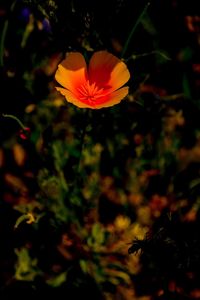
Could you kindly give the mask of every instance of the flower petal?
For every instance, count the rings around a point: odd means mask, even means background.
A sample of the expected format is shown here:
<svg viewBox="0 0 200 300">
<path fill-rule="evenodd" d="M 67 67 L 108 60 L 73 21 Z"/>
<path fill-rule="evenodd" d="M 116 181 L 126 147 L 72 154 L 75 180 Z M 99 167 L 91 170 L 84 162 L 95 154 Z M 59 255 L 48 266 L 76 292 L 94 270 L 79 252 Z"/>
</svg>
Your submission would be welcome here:
<svg viewBox="0 0 200 300">
<path fill-rule="evenodd" d="M 86 108 L 97 109 L 109 107 L 113 106 L 121 102 L 128 94 L 129 88 L 126 86 L 105 96 L 103 96 L 98 98 L 98 100 L 94 101 L 89 103 L 88 101 L 83 102 L 78 99 L 75 94 L 66 89 L 58 87 L 56 87 L 57 91 L 59 91 L 64 97 L 65 95 L 66 100 L 71 103 L 80 108 Z"/>
<path fill-rule="evenodd" d="M 84 58 L 82 54 L 78 52 L 69 52 L 66 57 L 58 66 L 58 68 L 55 75 L 55 78 L 57 81 L 59 83 L 64 87 L 69 90 L 73 92 L 75 92 L 77 87 L 78 87 L 85 83 L 88 79 L 87 70 L 87 66 Z"/>
<path fill-rule="evenodd" d="M 98 109 L 102 108 L 109 107 L 113 106 L 119 103 L 127 96 L 129 91 L 129 87 L 125 86 L 126 87 L 121 88 L 116 91 L 113 92 L 108 95 L 101 98 L 100 97 L 96 103 L 95 101 L 95 106 L 94 108 Z"/>
<path fill-rule="evenodd" d="M 74 94 L 70 91 L 66 89 L 58 87 L 56 87 L 57 91 L 59 91 L 64 97 L 65 95 L 66 100 L 71 103 L 80 108 L 90 108 L 92 107 L 86 104 L 87 103 L 82 102 L 77 98 L 75 94 Z"/>
<path fill-rule="evenodd" d="M 99 87 L 103 87 L 108 89 L 110 93 L 111 92 L 114 91 L 121 87 L 129 80 L 130 76 L 130 74 L 125 63 L 123 62 L 118 58 L 110 53 L 106 51 L 99 51 L 95 53 L 94 53 L 90 60 L 89 67 L 89 79 L 91 84 L 95 82 Z"/>
</svg>

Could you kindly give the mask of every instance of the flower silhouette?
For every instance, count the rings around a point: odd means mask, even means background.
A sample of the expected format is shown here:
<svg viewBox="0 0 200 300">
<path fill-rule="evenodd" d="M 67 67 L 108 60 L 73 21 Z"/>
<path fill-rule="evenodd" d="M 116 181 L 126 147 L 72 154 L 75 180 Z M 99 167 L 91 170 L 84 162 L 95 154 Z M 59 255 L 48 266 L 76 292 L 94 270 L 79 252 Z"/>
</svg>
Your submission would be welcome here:
<svg viewBox="0 0 200 300">
<path fill-rule="evenodd" d="M 56 87 L 56 89 L 63 95 L 64 95 L 67 101 L 81 108 L 86 108 L 97 109 L 112 106 L 119 103 L 128 93 L 128 86 L 122 87 L 130 78 L 130 74 L 125 63 L 107 51 L 98 51 L 92 55 L 88 67 L 82 54 L 78 52 L 69 52 L 66 57 L 58 66 L 55 76 L 56 81 L 64 88 Z"/>
</svg>

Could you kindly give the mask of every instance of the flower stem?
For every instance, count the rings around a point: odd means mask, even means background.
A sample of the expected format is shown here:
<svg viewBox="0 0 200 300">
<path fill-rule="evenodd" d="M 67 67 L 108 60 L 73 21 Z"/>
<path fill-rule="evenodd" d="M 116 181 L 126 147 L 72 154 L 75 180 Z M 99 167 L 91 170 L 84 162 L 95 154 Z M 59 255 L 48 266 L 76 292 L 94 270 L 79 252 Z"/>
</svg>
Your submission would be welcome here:
<svg viewBox="0 0 200 300">
<path fill-rule="evenodd" d="M 17 121 L 17 122 L 22 129 L 25 130 L 26 130 L 26 126 L 24 126 L 22 122 L 15 116 L 10 114 L 2 114 L 2 116 L 6 118 L 10 118 L 16 121 Z"/>
<path fill-rule="evenodd" d="M 132 28 L 132 29 L 127 39 L 123 49 L 122 51 L 121 58 L 123 58 L 126 52 L 130 42 L 135 31 L 137 27 L 141 21 L 148 8 L 150 4 L 150 2 L 148 2 L 145 6 L 138 18 L 136 22 Z"/>
<path fill-rule="evenodd" d="M 87 110 L 84 115 L 84 122 L 80 137 L 80 153 L 76 169 L 75 174 L 77 178 L 78 173 L 80 172 L 81 166 L 81 160 L 83 152 L 84 146 L 84 144 L 87 128 L 89 116 L 89 112 L 90 114 L 89 110 Z"/>
</svg>

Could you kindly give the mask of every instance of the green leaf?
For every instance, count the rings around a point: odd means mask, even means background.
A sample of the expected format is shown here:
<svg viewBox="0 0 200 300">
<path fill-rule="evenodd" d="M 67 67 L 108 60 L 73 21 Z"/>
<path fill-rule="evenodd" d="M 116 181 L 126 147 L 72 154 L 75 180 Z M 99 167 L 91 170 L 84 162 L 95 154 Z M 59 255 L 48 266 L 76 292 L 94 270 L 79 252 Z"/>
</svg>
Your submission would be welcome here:
<svg viewBox="0 0 200 300">
<path fill-rule="evenodd" d="M 102 244 L 104 241 L 105 237 L 104 232 L 101 227 L 100 224 L 96 223 L 92 228 L 92 236 L 94 240 L 97 244 Z"/>
<path fill-rule="evenodd" d="M 18 258 L 18 260 L 15 267 L 16 268 L 15 275 L 16 280 L 31 281 L 32 281 L 36 278 L 35 277 L 41 274 L 41 271 L 38 269 L 37 264 L 37 260 L 35 257 L 34 259 L 30 257 L 28 250 L 29 249 L 23 248 L 19 249 L 15 249 L 15 252 Z"/>
<path fill-rule="evenodd" d="M 88 273 L 88 266 L 87 261 L 83 260 L 80 260 L 79 263 L 81 268 L 84 273 Z"/>
<path fill-rule="evenodd" d="M 47 284 L 53 287 L 58 287 L 60 286 L 66 281 L 67 277 L 67 272 L 65 272 L 67 271 L 63 272 L 60 274 L 54 277 L 47 280 Z"/>
</svg>

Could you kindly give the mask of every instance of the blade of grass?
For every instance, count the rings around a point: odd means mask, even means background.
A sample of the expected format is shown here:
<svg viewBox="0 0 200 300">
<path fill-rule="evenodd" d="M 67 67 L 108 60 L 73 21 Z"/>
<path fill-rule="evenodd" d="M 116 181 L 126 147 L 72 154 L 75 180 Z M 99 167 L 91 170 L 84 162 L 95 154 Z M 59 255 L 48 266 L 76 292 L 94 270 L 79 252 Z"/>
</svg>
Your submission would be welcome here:
<svg viewBox="0 0 200 300">
<path fill-rule="evenodd" d="M 9 23 L 7 19 L 4 24 L 1 36 L 0 45 L 0 66 L 2 67 L 4 63 L 4 58 L 3 60 L 4 54 L 4 49 L 5 39 L 8 28 L 8 23 Z"/>
<path fill-rule="evenodd" d="M 0 40 L 0 67 L 3 67 L 4 61 L 4 56 L 5 40 L 8 28 L 9 22 L 8 18 L 7 20 L 5 20 Z M 12 12 L 14 9 L 15 5 L 17 1 L 14 1 L 11 6 L 10 11 Z"/>
<path fill-rule="evenodd" d="M 136 22 L 132 28 L 124 46 L 122 51 L 121 58 L 123 58 L 126 52 L 130 42 L 135 31 L 137 27 L 141 21 L 148 8 L 150 4 L 150 2 L 148 2 L 145 6 L 138 18 Z"/>
<path fill-rule="evenodd" d="M 148 53 L 137 54 L 131 55 L 132 56 L 125 60 L 128 61 L 131 59 L 135 60 L 138 59 L 152 55 L 159 55 L 164 59 L 169 61 L 172 59 L 169 57 L 164 53 L 160 51 L 157 50 L 153 51 L 152 51 Z"/>
</svg>

